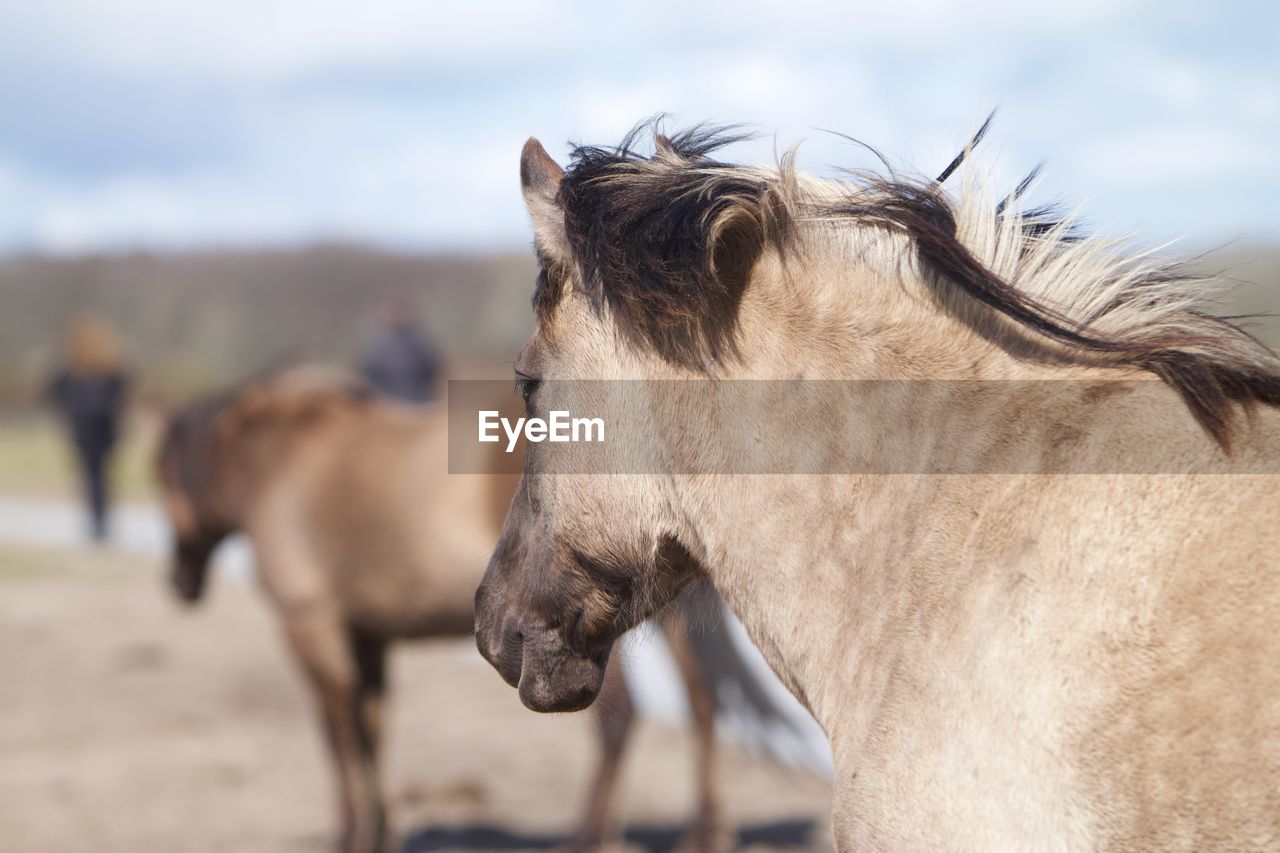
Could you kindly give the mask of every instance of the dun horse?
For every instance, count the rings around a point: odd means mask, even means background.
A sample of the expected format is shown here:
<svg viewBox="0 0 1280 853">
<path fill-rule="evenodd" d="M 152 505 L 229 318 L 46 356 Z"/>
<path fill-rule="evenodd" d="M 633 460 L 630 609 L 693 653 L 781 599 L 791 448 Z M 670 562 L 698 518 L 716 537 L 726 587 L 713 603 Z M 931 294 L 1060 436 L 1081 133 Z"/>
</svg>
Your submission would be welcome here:
<svg viewBox="0 0 1280 853">
<path fill-rule="evenodd" d="M 416 410 L 372 398 L 363 385 L 343 374 L 299 368 L 254 381 L 190 407 L 171 421 L 161 446 L 158 469 L 176 539 L 171 581 L 183 600 L 194 603 L 202 596 L 210 553 L 229 533 L 244 532 L 253 544 L 261 583 L 280 613 L 288 641 L 314 689 L 337 771 L 343 851 L 382 850 L 387 834 L 378 764 L 387 648 L 395 639 L 469 636 L 473 628 L 473 595 L 511 495 L 515 477 L 447 474 L 447 414 L 440 408 Z M 753 702 L 746 710 L 770 717 L 776 714 L 721 631 L 687 631 L 686 605 L 668 610 L 659 621 L 688 692 L 698 738 L 699 807 L 688 840 L 699 849 L 712 845 L 718 834 L 714 772 L 714 715 L 726 679 L 738 686 L 729 693 Z M 570 846 L 593 850 L 605 833 L 607 812 L 633 714 L 633 705 L 621 672 L 613 666 L 605 680 L 600 726 L 603 751 L 581 829 Z"/>
<path fill-rule="evenodd" d="M 519 170 L 542 268 L 533 302 L 539 325 L 515 366 L 533 412 L 553 379 L 837 380 L 862 387 L 862 407 L 838 411 L 824 394 L 794 394 L 785 418 L 787 447 L 840 448 L 848 465 L 821 477 L 786 469 L 739 477 L 717 444 L 725 412 L 686 406 L 689 381 L 632 383 L 646 399 L 617 418 L 636 417 L 670 468 L 622 477 L 548 474 L 577 446 L 531 444 L 522 481 L 477 599 L 478 648 L 532 709 L 581 709 L 596 695 L 613 641 L 688 584 L 709 577 L 787 685 L 826 728 L 835 758 L 833 827 L 839 849 L 1264 849 L 1280 844 L 1280 484 L 1274 473 L 1280 444 L 1280 376 L 1275 355 L 1233 323 L 1210 316 L 1212 287 L 1020 204 L 1017 191 L 999 203 L 979 176 L 952 192 L 936 181 L 870 175 L 829 182 L 797 174 L 789 157 L 773 168 L 745 168 L 716 161 L 726 137 L 702 128 L 670 138 L 654 133 L 652 154 L 635 134 L 616 148 L 577 147 L 566 173 L 531 139 Z"/>
</svg>

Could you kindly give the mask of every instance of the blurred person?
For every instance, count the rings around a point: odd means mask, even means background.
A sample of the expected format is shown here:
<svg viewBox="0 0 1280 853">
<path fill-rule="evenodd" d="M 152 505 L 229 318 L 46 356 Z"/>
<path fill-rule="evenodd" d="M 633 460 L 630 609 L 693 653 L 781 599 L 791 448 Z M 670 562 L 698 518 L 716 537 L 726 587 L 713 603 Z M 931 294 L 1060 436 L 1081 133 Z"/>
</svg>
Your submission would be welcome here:
<svg viewBox="0 0 1280 853">
<path fill-rule="evenodd" d="M 383 308 L 383 329 L 374 340 L 361 365 L 361 372 L 374 388 L 385 395 L 411 403 L 423 403 L 434 397 L 440 369 L 440 360 L 436 352 L 420 331 L 414 319 L 411 304 L 402 294 L 390 299 Z"/>
<path fill-rule="evenodd" d="M 118 436 L 120 419 L 124 406 L 128 381 L 119 339 L 106 320 L 91 314 L 80 314 L 68 324 L 64 338 L 62 362 L 49 381 L 49 397 L 65 422 L 79 461 L 83 490 L 88 512 L 92 540 L 100 542 L 106 539 L 110 492 L 108 480 L 110 458 Z"/>
</svg>

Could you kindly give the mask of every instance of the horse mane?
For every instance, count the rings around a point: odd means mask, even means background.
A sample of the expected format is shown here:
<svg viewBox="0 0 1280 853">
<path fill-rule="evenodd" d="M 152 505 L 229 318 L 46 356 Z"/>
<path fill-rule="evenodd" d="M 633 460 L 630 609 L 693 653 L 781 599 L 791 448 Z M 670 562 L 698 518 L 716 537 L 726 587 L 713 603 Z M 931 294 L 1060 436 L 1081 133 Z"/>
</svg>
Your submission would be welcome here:
<svg viewBox="0 0 1280 853">
<path fill-rule="evenodd" d="M 180 487 L 190 495 L 197 495 L 211 487 L 219 449 L 244 438 L 250 433 L 265 427 L 294 428 L 317 421 L 333 413 L 359 407 L 375 396 L 372 388 L 359 377 L 342 370 L 312 366 L 273 369 L 200 399 L 177 412 L 169 421 L 160 444 L 158 457 L 162 465 L 169 463 L 175 465 Z"/>
<path fill-rule="evenodd" d="M 616 147 L 577 146 L 557 194 L 581 287 L 599 312 L 606 308 L 624 336 L 651 348 L 670 362 L 706 372 L 717 360 L 738 354 L 737 311 L 755 263 L 767 249 L 786 259 L 818 239 L 845 240 L 852 229 L 871 229 L 905 237 L 906 256 L 927 283 L 962 294 L 1032 337 L 1055 344 L 1059 356 L 1093 365 L 1136 368 L 1155 374 L 1178 392 L 1202 427 L 1227 450 L 1237 409 L 1280 404 L 1280 358 L 1233 321 L 1210 313 L 1222 287 L 1212 280 L 1124 247 L 1117 241 L 1081 233 L 1073 219 L 1048 208 L 1020 209 L 1018 203 L 1035 172 L 996 204 L 983 180 L 967 182 L 955 196 L 941 184 L 961 163 L 991 122 L 989 118 L 966 150 L 933 182 L 897 174 L 858 173 L 838 182 L 799 175 L 790 152 L 771 170 L 721 163 L 711 155 L 745 136 L 731 127 L 698 126 L 668 137 L 653 122 L 636 127 Z M 533 304 L 544 320 L 563 292 L 564 261 L 546 258 Z M 991 313 L 959 312 L 971 326 L 990 321 Z M 645 138 L 652 139 L 652 154 L 639 150 Z"/>
</svg>

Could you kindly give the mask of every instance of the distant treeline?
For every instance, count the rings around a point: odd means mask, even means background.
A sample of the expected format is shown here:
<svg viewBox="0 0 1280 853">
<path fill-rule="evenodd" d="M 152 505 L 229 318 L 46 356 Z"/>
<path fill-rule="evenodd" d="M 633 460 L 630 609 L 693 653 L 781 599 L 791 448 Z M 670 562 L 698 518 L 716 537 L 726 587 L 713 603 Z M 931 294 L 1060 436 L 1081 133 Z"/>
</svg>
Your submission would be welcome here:
<svg viewBox="0 0 1280 853">
<path fill-rule="evenodd" d="M 530 300 L 536 269 L 530 252 L 488 256 L 396 254 L 351 246 L 324 246 L 301 250 L 166 255 L 138 254 L 76 258 L 16 257 L 0 262 L 0 404 L 33 400 L 54 357 L 64 323 L 79 310 L 91 309 L 104 315 L 122 332 L 144 394 L 178 399 L 278 363 L 297 360 L 352 361 L 377 329 L 380 305 L 394 294 L 404 294 L 415 304 L 422 326 L 448 357 L 457 360 L 511 360 L 532 329 Z M 1223 314 L 1275 312 L 1280 304 L 1280 252 L 1239 245 L 1196 261 L 1199 268 L 1246 281 L 1222 308 Z M 1259 322 L 1255 327 L 1266 342 L 1280 346 L 1280 322 Z"/>
<path fill-rule="evenodd" d="M 413 256 L 345 246 L 325 246 L 303 250 L 168 255 L 138 254 L 76 258 L 16 257 L 0 263 L 0 402 L 31 400 L 56 353 L 64 323 L 79 310 L 90 309 L 106 317 L 120 331 L 145 394 L 179 398 L 280 362 L 302 360 L 348 361 L 356 357 L 378 326 L 380 306 L 394 294 L 404 294 L 415 305 L 422 327 L 449 357 L 465 359 L 488 356 L 511 358 L 531 331 L 530 299 L 536 270 L 530 253 L 488 256 L 443 255 Z"/>
</svg>

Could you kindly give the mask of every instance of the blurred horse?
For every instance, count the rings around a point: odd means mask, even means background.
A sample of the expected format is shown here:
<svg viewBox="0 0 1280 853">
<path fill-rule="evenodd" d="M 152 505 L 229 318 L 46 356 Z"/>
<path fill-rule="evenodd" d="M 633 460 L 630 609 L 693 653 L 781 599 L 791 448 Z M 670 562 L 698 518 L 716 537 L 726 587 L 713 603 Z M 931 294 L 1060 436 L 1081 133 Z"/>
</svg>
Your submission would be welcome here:
<svg viewBox="0 0 1280 853">
<path fill-rule="evenodd" d="M 252 542 L 263 587 L 281 615 L 288 642 L 314 688 L 338 775 L 342 851 L 382 850 L 388 836 L 378 765 L 388 644 L 395 639 L 469 636 L 473 629 L 474 594 L 517 481 L 513 476 L 448 474 L 447 416 L 443 407 L 411 408 L 375 398 L 361 382 L 343 373 L 299 368 L 255 380 L 191 406 L 170 420 L 159 451 L 158 472 L 176 539 L 171 579 L 178 596 L 191 604 L 200 599 L 212 550 L 228 535 L 243 531 Z M 688 631 L 691 603 L 667 610 L 659 621 L 687 691 L 698 740 L 699 803 L 688 841 L 703 850 L 718 838 L 717 801 L 713 772 L 716 689 L 703 675 L 735 681 L 730 695 L 744 696 L 767 715 L 768 702 L 721 631 Z M 600 716 L 602 757 L 572 849 L 592 849 L 601 842 L 634 707 L 620 669 L 615 664 L 607 674 Z M 499 470 L 496 464 L 467 470 Z"/>
</svg>

